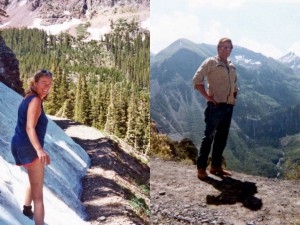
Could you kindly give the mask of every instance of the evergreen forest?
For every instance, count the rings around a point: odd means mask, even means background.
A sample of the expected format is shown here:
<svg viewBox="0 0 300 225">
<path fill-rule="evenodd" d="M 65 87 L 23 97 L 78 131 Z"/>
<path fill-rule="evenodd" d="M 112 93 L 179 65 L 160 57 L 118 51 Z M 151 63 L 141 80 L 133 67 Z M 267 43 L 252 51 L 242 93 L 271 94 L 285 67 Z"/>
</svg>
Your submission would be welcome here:
<svg viewBox="0 0 300 225">
<path fill-rule="evenodd" d="M 40 69 L 49 69 L 54 75 L 51 93 L 44 105 L 46 113 L 52 115 L 71 119 L 86 125 L 91 126 L 123 139 L 138 151 L 146 155 L 148 154 L 150 133 L 150 106 L 149 85 L 150 63 L 150 35 L 148 30 L 142 30 L 134 20 L 130 22 L 121 19 L 116 22 L 110 22 L 111 32 L 102 36 L 100 41 L 86 41 L 81 34 L 76 38 L 64 32 L 59 35 L 50 35 L 41 30 L 24 28 L 3 30 L 1 33 L 8 47 L 12 49 L 19 61 L 20 77 L 23 82 L 23 88 L 27 89 L 27 79 Z"/>
</svg>

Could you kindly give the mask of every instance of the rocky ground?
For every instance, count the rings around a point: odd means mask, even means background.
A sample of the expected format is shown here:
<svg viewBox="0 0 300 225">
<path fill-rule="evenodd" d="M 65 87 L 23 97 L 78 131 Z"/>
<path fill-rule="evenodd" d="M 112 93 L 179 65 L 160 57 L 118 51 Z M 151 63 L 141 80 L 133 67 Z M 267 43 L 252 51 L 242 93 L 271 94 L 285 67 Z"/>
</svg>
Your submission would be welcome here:
<svg viewBox="0 0 300 225">
<path fill-rule="evenodd" d="M 209 174 L 210 178 L 205 181 L 200 181 L 196 176 L 196 170 L 195 166 L 189 165 L 184 165 L 177 162 L 165 161 L 155 158 L 151 158 L 151 177 L 150 181 L 151 195 L 151 224 L 168 224 L 172 225 L 191 224 L 202 224 L 208 225 L 212 224 L 257 225 L 293 225 L 300 224 L 300 180 L 284 180 L 272 179 L 233 172 L 232 177 L 222 178 Z"/>
<path fill-rule="evenodd" d="M 83 180 L 83 186 L 82 201 L 86 209 L 88 216 L 88 221 L 93 225 L 101 224 L 106 225 L 114 225 L 149 224 L 149 217 L 147 217 L 147 212 L 149 215 L 149 189 L 150 169 L 148 165 L 140 162 L 147 160 L 139 155 L 123 142 L 119 140 L 115 141 L 101 133 L 96 129 L 79 124 L 69 120 L 52 117 L 53 120 L 71 137 L 86 150 L 91 160 L 91 166 Z"/>
</svg>

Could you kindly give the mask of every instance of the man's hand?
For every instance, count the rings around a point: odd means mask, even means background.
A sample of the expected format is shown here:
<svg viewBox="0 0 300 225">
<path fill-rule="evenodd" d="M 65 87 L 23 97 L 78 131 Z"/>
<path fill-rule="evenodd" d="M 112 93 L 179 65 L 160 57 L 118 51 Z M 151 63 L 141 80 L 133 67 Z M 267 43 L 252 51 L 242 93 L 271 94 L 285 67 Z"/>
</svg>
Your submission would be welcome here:
<svg viewBox="0 0 300 225">
<path fill-rule="evenodd" d="M 205 89 L 204 85 L 202 84 L 197 84 L 195 85 L 195 89 L 197 89 L 206 100 L 213 103 L 215 105 L 217 105 L 217 103 L 214 99 L 213 96 L 209 96 Z"/>
<path fill-rule="evenodd" d="M 211 102 L 215 105 L 217 105 L 217 102 L 214 100 L 213 96 L 207 96 L 206 100 L 209 102 Z"/>
</svg>

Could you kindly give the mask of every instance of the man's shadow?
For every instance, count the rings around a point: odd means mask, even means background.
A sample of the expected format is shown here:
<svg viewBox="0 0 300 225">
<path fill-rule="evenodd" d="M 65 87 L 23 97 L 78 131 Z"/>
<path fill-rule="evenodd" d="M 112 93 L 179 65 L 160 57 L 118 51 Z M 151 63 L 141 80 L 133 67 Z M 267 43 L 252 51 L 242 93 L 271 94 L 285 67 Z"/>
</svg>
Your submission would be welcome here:
<svg viewBox="0 0 300 225">
<path fill-rule="evenodd" d="M 206 203 L 213 205 L 231 204 L 235 204 L 241 202 L 243 206 L 251 210 L 257 210 L 261 209 L 262 205 L 263 205 L 262 200 L 254 196 L 257 192 L 257 188 L 255 183 L 246 181 L 242 181 L 228 177 L 222 177 L 221 181 L 215 179 L 211 177 L 209 177 L 203 181 L 211 185 L 222 193 L 218 195 L 206 195 Z"/>
</svg>

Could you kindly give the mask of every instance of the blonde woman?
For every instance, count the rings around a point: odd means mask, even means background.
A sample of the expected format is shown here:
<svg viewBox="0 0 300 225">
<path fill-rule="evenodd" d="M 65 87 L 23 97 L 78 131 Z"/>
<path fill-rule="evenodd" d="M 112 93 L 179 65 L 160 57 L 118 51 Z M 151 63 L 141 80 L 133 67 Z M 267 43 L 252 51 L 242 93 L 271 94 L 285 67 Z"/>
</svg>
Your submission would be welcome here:
<svg viewBox="0 0 300 225">
<path fill-rule="evenodd" d="M 18 118 L 14 136 L 13 135 L 11 146 L 12 153 L 15 159 L 16 165 L 23 166 L 28 171 L 29 183 L 25 193 L 25 200 L 23 214 L 34 220 L 36 225 L 44 225 L 43 185 L 44 181 L 44 166 L 50 164 L 50 157 L 43 148 L 46 129 L 48 121 L 43 108 L 43 101 L 48 96 L 52 83 L 52 73 L 46 70 L 39 70 L 29 81 L 29 86 L 24 98 L 19 107 L 18 112 Z M 31 207 L 32 200 L 34 205 L 34 214 L 32 211 Z"/>
</svg>

